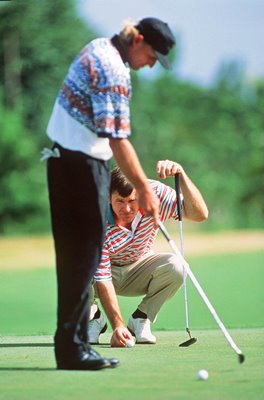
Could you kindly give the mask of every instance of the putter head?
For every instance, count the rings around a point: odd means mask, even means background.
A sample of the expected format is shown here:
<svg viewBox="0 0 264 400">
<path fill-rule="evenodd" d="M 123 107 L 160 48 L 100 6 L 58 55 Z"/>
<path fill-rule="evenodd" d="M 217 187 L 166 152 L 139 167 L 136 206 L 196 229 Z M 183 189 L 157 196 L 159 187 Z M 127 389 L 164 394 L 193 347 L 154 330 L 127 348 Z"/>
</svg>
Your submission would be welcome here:
<svg viewBox="0 0 264 400">
<path fill-rule="evenodd" d="M 197 342 L 197 338 L 191 337 L 193 338 L 191 338 L 184 342 L 180 344 L 179 343 L 179 347 L 188 347 L 193 344 Z"/>
<path fill-rule="evenodd" d="M 242 354 L 238 354 L 239 359 L 239 363 L 243 363 L 245 361 L 245 357 L 244 354 L 240 353 Z"/>
</svg>

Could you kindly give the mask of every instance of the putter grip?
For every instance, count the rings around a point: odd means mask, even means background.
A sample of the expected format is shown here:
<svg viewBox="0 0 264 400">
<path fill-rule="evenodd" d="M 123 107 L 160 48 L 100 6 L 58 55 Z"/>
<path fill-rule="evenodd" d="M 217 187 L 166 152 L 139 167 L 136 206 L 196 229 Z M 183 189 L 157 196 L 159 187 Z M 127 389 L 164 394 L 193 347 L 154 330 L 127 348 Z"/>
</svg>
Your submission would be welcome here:
<svg viewBox="0 0 264 400">
<path fill-rule="evenodd" d="M 182 221 L 182 201 L 180 191 L 180 175 L 181 174 L 177 173 L 175 175 L 175 187 L 177 199 L 177 209 L 179 220 L 180 221 Z"/>
</svg>

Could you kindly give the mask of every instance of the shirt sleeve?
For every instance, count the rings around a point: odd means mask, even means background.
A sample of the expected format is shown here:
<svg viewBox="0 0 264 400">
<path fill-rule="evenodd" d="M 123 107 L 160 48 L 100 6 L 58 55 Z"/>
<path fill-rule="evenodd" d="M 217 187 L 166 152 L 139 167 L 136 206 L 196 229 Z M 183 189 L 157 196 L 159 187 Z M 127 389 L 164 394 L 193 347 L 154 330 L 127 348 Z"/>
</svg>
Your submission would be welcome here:
<svg viewBox="0 0 264 400">
<path fill-rule="evenodd" d="M 129 96 L 127 88 L 122 86 L 107 86 L 106 88 L 92 91 L 91 96 L 93 107 L 95 129 L 98 136 L 101 137 L 110 137 L 118 139 L 127 138 L 131 135 L 130 117 L 129 100 Z"/>
<path fill-rule="evenodd" d="M 99 137 L 110 137 L 119 139 L 126 138 L 131 135 L 130 118 L 130 109 L 129 104 L 131 97 L 131 83 L 130 72 L 121 59 L 120 56 L 112 46 L 106 48 L 106 54 L 95 55 L 90 64 L 92 72 L 90 86 L 90 95 L 93 108 L 93 114 L 95 130 Z"/>
<path fill-rule="evenodd" d="M 96 134 L 100 137 L 121 139 L 128 138 L 131 134 L 130 117 L 131 82 L 129 70 L 107 42 L 103 42 L 103 47 L 95 41 L 82 49 L 71 65 L 59 94 L 59 104 L 66 110 L 70 116 Z"/>
<path fill-rule="evenodd" d="M 94 278 L 95 281 L 103 281 L 110 280 L 112 279 L 111 266 L 109 254 L 108 250 L 105 248 L 103 248 L 101 260 L 100 264 L 95 273 Z"/>
<path fill-rule="evenodd" d="M 177 199 L 175 190 L 168 186 L 160 182 L 156 181 L 152 181 L 152 185 L 154 185 L 154 190 L 160 200 L 160 216 L 162 221 L 164 221 L 170 218 L 178 219 L 177 206 Z"/>
</svg>

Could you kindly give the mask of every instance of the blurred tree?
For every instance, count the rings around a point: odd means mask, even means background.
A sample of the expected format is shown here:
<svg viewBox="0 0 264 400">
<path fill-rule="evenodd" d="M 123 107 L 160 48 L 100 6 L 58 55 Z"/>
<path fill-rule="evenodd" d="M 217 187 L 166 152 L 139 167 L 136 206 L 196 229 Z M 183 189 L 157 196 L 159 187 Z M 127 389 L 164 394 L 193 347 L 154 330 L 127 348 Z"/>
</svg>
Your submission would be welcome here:
<svg viewBox="0 0 264 400">
<path fill-rule="evenodd" d="M 243 172 L 244 184 L 242 188 L 239 192 L 239 204 L 241 212 L 247 216 L 249 226 L 255 226 L 257 221 L 263 228 L 264 204 L 264 124 L 264 117 L 263 113 L 264 105 L 264 81 L 257 81 L 254 86 L 254 90 L 250 96 L 250 108 L 247 107 L 246 130 L 247 149 L 246 147 L 247 157 Z"/>
<path fill-rule="evenodd" d="M 155 177 L 155 166 L 158 159 L 172 159 L 181 163 L 204 194 L 210 210 L 210 220 L 201 226 L 208 228 L 263 227 L 264 211 L 264 165 L 263 161 L 264 139 L 264 80 L 249 82 L 244 76 L 243 65 L 233 61 L 222 65 L 217 74 L 215 84 L 206 88 L 187 81 L 180 81 L 175 75 L 160 68 L 156 76 L 152 75 L 152 80 L 146 80 L 139 74 L 132 73 L 133 83 L 133 95 L 131 109 L 133 135 L 131 139 L 136 148 L 142 163 L 149 177 Z M 0 5 L 0 34 L 3 39 L 0 49 L 0 92 L 5 100 L 0 99 L 1 126 L 0 149 L 0 233 L 14 228 L 42 230 L 47 228 L 49 222 L 45 176 L 45 168 L 39 161 L 40 147 L 50 142 L 45 134 L 46 125 L 58 90 L 72 60 L 81 48 L 96 35 L 77 16 L 75 0 L 21 0 Z M 177 53 L 173 52 L 171 57 L 177 62 Z M 166 181 L 173 186 L 173 179 Z"/>
<path fill-rule="evenodd" d="M 262 109 L 263 103 L 263 81 L 254 84 L 246 81 L 240 67 L 232 63 L 229 67 L 225 67 L 219 74 L 218 79 L 213 88 L 202 88 L 188 82 L 179 81 L 167 73 L 160 75 L 155 82 L 143 81 L 136 81 L 133 100 L 132 123 L 134 130 L 133 142 L 138 150 L 139 155 L 149 176 L 155 177 L 155 165 L 157 160 L 166 158 L 179 161 L 201 189 L 209 205 L 210 211 L 210 218 L 205 227 L 224 228 L 237 227 L 263 227 L 264 212 L 263 207 L 263 140 L 264 121 Z"/>
<path fill-rule="evenodd" d="M 18 230 L 25 232 L 35 231 L 41 229 L 48 229 L 49 225 L 49 221 L 47 203 L 47 193 L 45 181 L 45 170 L 40 162 L 39 153 L 28 131 L 24 128 L 21 116 L 15 108 L 11 110 L 3 107 L 0 102 L 0 128 L 1 132 L 0 139 L 0 186 L 1 190 L 0 205 L 0 233 L 9 233 Z"/>
<path fill-rule="evenodd" d="M 44 165 L 39 162 L 41 147 L 49 142 L 45 132 L 49 116 L 58 90 L 72 60 L 83 45 L 92 38 L 93 34 L 77 14 L 75 0 L 23 0 L 0 3 L 0 35 L 1 39 L 0 50 L 0 123 L 1 130 L 0 141 L 0 189 L 1 193 L 0 206 L 0 233 L 15 231 L 39 231 L 48 230 L 49 225 L 48 206 L 45 171 Z"/>
<path fill-rule="evenodd" d="M 22 109 L 25 126 L 33 132 L 38 141 L 43 142 L 45 138 L 44 132 L 58 90 L 72 60 L 78 52 L 94 35 L 80 18 L 77 13 L 75 0 L 22 0 L 18 2 L 6 2 L 5 6 L 0 6 L 0 16 L 1 20 L 0 33 L 4 45 L 0 47 L 0 85 L 4 87 L 5 104 L 9 107 L 13 107 L 19 102 L 23 105 Z"/>
</svg>

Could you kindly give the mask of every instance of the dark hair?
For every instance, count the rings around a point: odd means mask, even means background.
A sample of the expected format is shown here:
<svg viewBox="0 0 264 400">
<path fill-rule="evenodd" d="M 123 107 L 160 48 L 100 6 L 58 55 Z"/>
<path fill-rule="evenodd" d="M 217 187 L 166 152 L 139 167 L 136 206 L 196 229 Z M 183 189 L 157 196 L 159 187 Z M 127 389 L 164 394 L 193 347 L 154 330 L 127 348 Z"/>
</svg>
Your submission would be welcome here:
<svg viewBox="0 0 264 400">
<path fill-rule="evenodd" d="M 134 188 L 132 184 L 127 179 L 123 174 L 119 167 L 117 167 L 112 170 L 111 174 L 110 189 L 110 194 L 111 196 L 114 191 L 116 191 L 123 197 L 125 197 L 129 196 L 132 192 Z"/>
</svg>

